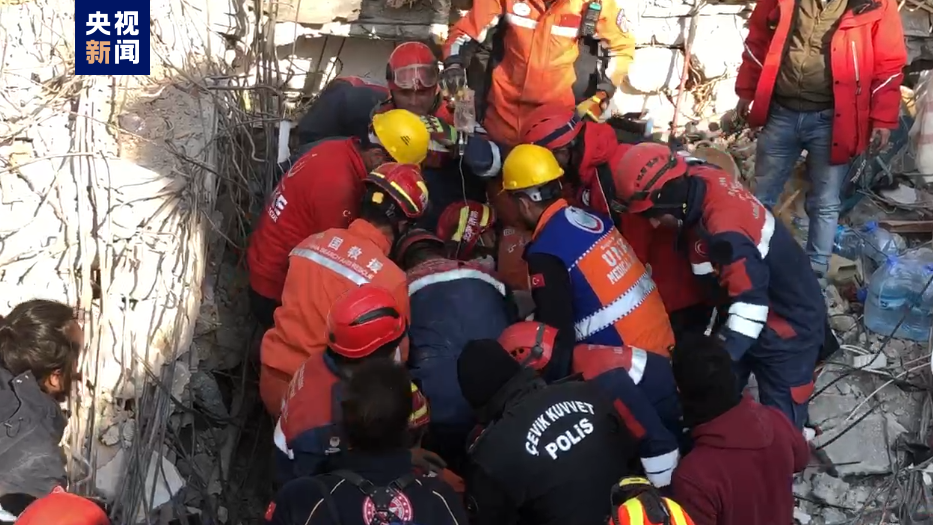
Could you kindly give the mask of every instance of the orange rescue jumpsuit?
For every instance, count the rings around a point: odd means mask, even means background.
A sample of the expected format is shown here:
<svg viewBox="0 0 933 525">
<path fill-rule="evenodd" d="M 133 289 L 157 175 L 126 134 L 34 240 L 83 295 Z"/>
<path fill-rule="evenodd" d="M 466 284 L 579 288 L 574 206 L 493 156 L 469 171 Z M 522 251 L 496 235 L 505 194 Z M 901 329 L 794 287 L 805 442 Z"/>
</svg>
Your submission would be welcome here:
<svg viewBox="0 0 933 525">
<path fill-rule="evenodd" d="M 269 413 L 278 416 L 292 376 L 309 357 L 322 355 L 327 346 L 327 315 L 335 300 L 353 287 L 372 282 L 390 291 L 398 302 L 401 314 L 408 318 L 410 313 L 406 275 L 387 257 L 392 245 L 383 233 L 366 221 L 357 218 L 347 229 L 331 229 L 307 238 L 291 252 L 281 306 L 274 312 L 275 326 L 266 332 L 261 345 L 260 395 Z M 401 348 L 403 361 L 407 360 L 407 338 Z"/>
<path fill-rule="evenodd" d="M 574 106 L 576 102 L 573 91 L 576 75 L 574 64 L 579 56 L 579 32 L 585 11 L 591 2 L 584 0 L 554 0 L 548 8 L 546 0 L 475 0 L 469 12 L 453 26 L 443 49 L 445 63 L 449 63 L 451 57 L 470 54 L 469 46 L 485 41 L 487 33 L 502 21 L 507 26 L 504 30 L 502 59 L 492 73 L 483 125 L 493 140 L 502 145 L 512 147 L 520 142 L 523 120 L 531 111 L 544 104 Z M 604 75 L 612 87 L 620 85 L 633 58 L 635 42 L 631 33 L 631 14 L 621 9 L 622 0 L 601 0 L 601 11 L 594 37 L 600 41 L 609 55 Z M 599 87 L 611 95 L 611 88 Z"/>
</svg>

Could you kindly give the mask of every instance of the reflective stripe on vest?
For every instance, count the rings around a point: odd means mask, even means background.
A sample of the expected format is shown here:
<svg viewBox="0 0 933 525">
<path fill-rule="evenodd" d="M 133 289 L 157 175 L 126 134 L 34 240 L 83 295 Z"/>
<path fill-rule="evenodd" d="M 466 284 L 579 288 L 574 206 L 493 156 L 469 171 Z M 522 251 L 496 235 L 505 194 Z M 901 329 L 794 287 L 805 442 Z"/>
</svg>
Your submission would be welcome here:
<svg viewBox="0 0 933 525">
<path fill-rule="evenodd" d="M 775 230 L 775 220 L 773 216 L 769 211 L 765 210 L 765 220 L 762 226 L 760 237 L 761 238 L 757 246 L 758 250 L 763 260 L 767 257 L 770 251 L 770 243 Z"/>
<path fill-rule="evenodd" d="M 291 251 L 290 256 L 296 256 L 304 258 L 331 270 L 340 275 L 346 278 L 358 286 L 369 283 L 369 279 L 350 268 L 338 262 L 326 257 L 315 251 L 304 248 L 296 248 Z"/>
<path fill-rule="evenodd" d="M 417 292 L 429 285 L 439 283 L 452 281 L 462 279 L 475 279 L 480 280 L 496 288 L 499 293 L 504 296 L 506 293 L 505 285 L 491 276 L 481 271 L 467 268 L 461 268 L 453 270 L 427 275 L 419 278 L 408 284 L 409 296 L 413 296 Z"/>
<path fill-rule="evenodd" d="M 643 273 L 631 288 L 615 300 L 594 313 L 588 316 L 575 324 L 576 341 L 581 341 L 611 326 L 632 312 L 641 305 L 651 292 L 655 290 L 655 284 L 647 273 Z"/>
</svg>

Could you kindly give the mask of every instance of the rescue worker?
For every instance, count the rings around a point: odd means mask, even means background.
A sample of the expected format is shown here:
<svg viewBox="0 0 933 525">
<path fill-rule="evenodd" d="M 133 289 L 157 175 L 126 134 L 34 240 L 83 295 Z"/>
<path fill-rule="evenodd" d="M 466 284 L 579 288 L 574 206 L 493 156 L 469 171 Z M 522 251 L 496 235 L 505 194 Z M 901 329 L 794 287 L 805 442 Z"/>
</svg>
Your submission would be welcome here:
<svg viewBox="0 0 933 525">
<path fill-rule="evenodd" d="M 374 170 L 366 178 L 366 190 L 358 206 L 360 218 L 353 221 L 347 229 L 335 228 L 308 237 L 291 251 L 282 306 L 275 311 L 275 326 L 265 333 L 261 346 L 260 393 L 267 410 L 277 416 L 288 383 L 293 374 L 308 357 L 321 355 L 329 343 L 325 329 L 327 313 L 336 299 L 349 289 L 371 282 L 388 290 L 396 297 L 401 315 L 408 319 L 408 296 L 405 275 L 389 258 L 391 248 L 408 227 L 408 223 L 420 217 L 428 203 L 428 193 L 416 165 L 387 163 Z M 407 346 L 403 346 L 403 357 L 407 359 Z"/>
<path fill-rule="evenodd" d="M 334 470 L 324 475 L 297 479 L 284 486 L 267 509 L 265 523 L 276 525 L 388 525 L 394 523 L 424 523 L 442 525 L 467 524 L 467 517 L 459 497 L 440 477 L 419 475 L 412 472 L 412 458 L 409 449 L 409 418 L 412 405 L 409 375 L 403 366 L 386 359 L 378 359 L 359 365 L 347 382 L 343 398 L 340 402 L 343 418 L 343 426 L 349 450 L 334 458 Z"/>
<path fill-rule="evenodd" d="M 564 171 L 565 192 L 573 202 L 601 213 L 611 215 L 617 227 L 634 251 L 639 260 L 645 263 L 663 301 L 675 335 L 687 330 L 704 331 L 713 309 L 705 303 L 702 292 L 692 277 L 690 265 L 675 249 L 676 233 L 654 229 L 646 219 L 635 214 L 613 212 L 609 209 L 607 196 L 615 195 L 611 168 L 612 160 L 620 158 L 633 145 L 619 143 L 614 128 L 607 124 L 588 121 L 579 117 L 574 111 L 551 105 L 540 107 L 529 115 L 522 142 L 544 147 L 552 151 Z"/>
<path fill-rule="evenodd" d="M 471 409 L 461 393 L 456 381 L 456 361 L 467 342 L 477 338 L 496 338 L 517 318 L 508 288 L 484 265 L 475 261 L 460 261 L 445 257 L 445 243 L 430 232 L 411 230 L 400 242 L 397 252 L 398 265 L 406 271 L 411 312 L 409 367 L 413 376 L 431 402 L 432 422 L 425 446 L 443 457 L 455 471 L 460 471 L 463 463 L 467 435 L 476 424 Z"/>
<path fill-rule="evenodd" d="M 806 256 L 789 231 L 741 183 L 719 168 L 672 152 L 666 145 L 645 143 L 630 149 L 613 169 L 618 204 L 649 219 L 654 226 L 675 229 L 685 236 L 688 255 L 694 274 L 718 285 L 729 314 L 719 334 L 734 363 L 740 388 L 744 388 L 750 372 L 755 373 L 762 403 L 777 407 L 801 429 L 807 418 L 807 403 L 813 388 L 813 374 L 817 356 L 823 344 L 827 319 L 825 305 L 819 285 Z"/>
<path fill-rule="evenodd" d="M 520 143 L 522 130 L 531 111 L 541 105 L 558 105 L 568 108 L 576 106 L 581 115 L 591 114 L 594 119 L 598 117 L 625 76 L 634 55 L 635 43 L 631 31 L 631 14 L 622 10 L 618 2 L 586 2 L 579 0 L 550 4 L 515 1 L 479 0 L 451 29 L 443 51 L 445 65 L 442 81 L 451 86 L 466 85 L 465 69 L 477 47 L 486 39 L 486 34 L 500 23 L 505 25 L 493 45 L 492 56 L 496 58 L 486 96 L 483 124 L 493 140 L 509 149 Z M 602 75 L 594 93 L 587 93 L 587 98 L 578 104 L 574 94 L 574 84 L 588 76 L 593 67 L 577 68 L 577 60 L 587 55 L 578 49 L 597 40 L 602 43 L 608 56 L 600 71 Z"/>
<path fill-rule="evenodd" d="M 297 370 L 282 401 L 282 410 L 274 435 L 276 448 L 291 460 L 290 469 L 283 470 L 279 478 L 285 480 L 300 476 L 313 475 L 327 470 L 326 459 L 346 449 L 338 425 L 341 379 L 349 378 L 360 364 L 373 359 L 398 359 L 400 345 L 407 336 L 407 321 L 398 304 L 398 300 L 388 291 L 373 284 L 363 284 L 347 291 L 334 302 L 327 316 L 327 323 L 324 335 L 328 341 L 326 350 L 322 354 L 310 356 Z"/>
<path fill-rule="evenodd" d="M 473 523 L 557 525 L 601 523 L 606 519 L 606 491 L 621 477 L 630 474 L 628 465 L 637 456 L 635 439 L 620 420 L 613 405 L 597 386 L 582 381 L 569 381 L 548 385 L 531 369 L 524 369 L 494 340 L 474 340 L 466 346 L 457 363 L 458 380 L 464 395 L 475 411 L 483 431 L 470 447 L 471 466 L 466 477 L 467 508 Z"/>
<path fill-rule="evenodd" d="M 793 523 L 794 497 L 791 479 L 806 468 L 811 453 L 801 432 L 776 409 L 759 405 L 749 397 L 740 395 L 731 368 L 731 358 L 715 338 L 700 336 L 692 336 L 679 342 L 672 355 L 673 369 L 683 404 L 685 424 L 690 428 L 695 441 L 695 448 L 684 457 L 674 475 L 672 486 L 674 498 L 687 509 L 697 525 L 740 525 L 756 523 Z"/>
<path fill-rule="evenodd" d="M 524 252 L 528 264 L 533 298 L 536 306 L 535 319 L 558 329 L 555 352 L 543 375 L 550 381 L 566 376 L 571 368 L 572 350 L 575 343 L 619 346 L 626 344 L 667 356 L 674 338 L 663 303 L 653 281 L 624 238 L 615 228 L 610 217 L 591 213 L 569 205 L 562 195 L 561 179 L 563 172 L 551 151 L 537 145 L 518 145 L 505 161 L 503 186 L 515 202 L 526 227 L 533 232 L 533 239 Z"/>
<path fill-rule="evenodd" d="M 80 355 L 84 346 L 84 333 L 72 306 L 52 301 L 36 299 L 24 302 L 14 307 L 6 317 L 0 317 L 0 422 L 5 430 L 0 435 L 0 497 L 19 494 L 34 498 L 46 496 L 56 487 L 67 485 L 64 456 L 59 445 L 63 437 L 67 421 L 59 405 L 69 397 L 73 380 L 77 379 Z M 9 512 L 22 510 L 24 499 L 17 497 L 17 509 L 8 501 L 2 505 Z"/>
<path fill-rule="evenodd" d="M 619 414 L 629 430 L 638 441 L 642 465 L 650 481 L 661 488 L 668 485 L 679 458 L 678 442 L 683 433 L 679 403 L 675 383 L 668 359 L 631 346 L 615 347 L 592 345 L 579 345 L 574 348 L 572 373 L 581 375 L 584 380 L 591 381 L 598 386 L 612 399 Z M 555 329 L 540 322 L 524 321 L 509 326 L 499 337 L 498 341 L 511 356 L 524 367 L 540 371 L 546 366 L 553 354 L 557 334 Z"/>
<path fill-rule="evenodd" d="M 612 511 L 607 525 L 693 525 L 697 524 L 685 510 L 675 501 L 662 495 L 646 478 L 633 476 L 621 479 L 612 489 L 610 497 L 612 504 Z"/>
<path fill-rule="evenodd" d="M 386 69 L 387 88 L 369 85 L 352 78 L 335 79 L 321 95 L 299 124 L 302 141 L 321 140 L 328 137 L 347 136 L 366 137 L 370 115 L 397 109 L 405 109 L 422 117 L 432 134 L 429 153 L 423 164 L 425 168 L 423 175 L 433 198 L 426 213 L 419 222 L 419 226 L 433 230 L 440 212 L 451 202 L 467 198 L 480 199 L 484 197 L 483 179 L 498 175 L 501 169 L 501 157 L 498 146 L 487 140 L 482 126 L 476 126 L 470 133 L 464 134 L 453 127 L 453 111 L 442 97 L 438 87 L 439 70 L 437 58 L 428 46 L 420 42 L 405 42 L 396 47 L 389 57 Z M 460 142 L 463 142 L 463 154 L 460 156 Z"/>
<path fill-rule="evenodd" d="M 412 464 L 416 473 L 429 476 L 435 475 L 440 477 L 445 482 L 458 494 L 462 494 L 465 489 L 463 479 L 448 468 L 445 461 L 437 455 L 429 452 L 422 448 L 423 439 L 431 422 L 431 410 L 427 399 L 413 381 L 411 385 L 412 399 L 412 412 L 409 418 L 409 430 L 412 438 L 410 446 L 412 450 Z"/>
<path fill-rule="evenodd" d="M 368 139 L 350 138 L 323 142 L 315 146 L 299 159 L 279 183 L 250 238 L 247 256 L 249 270 L 251 311 L 265 328 L 272 326 L 274 309 L 280 305 L 291 250 L 307 237 L 331 228 L 346 228 L 359 214 L 359 203 L 364 191 L 367 175 L 390 159 L 407 164 L 420 164 L 426 156 L 430 139 L 422 121 L 410 112 L 397 110 L 373 116 L 372 131 Z"/>
</svg>

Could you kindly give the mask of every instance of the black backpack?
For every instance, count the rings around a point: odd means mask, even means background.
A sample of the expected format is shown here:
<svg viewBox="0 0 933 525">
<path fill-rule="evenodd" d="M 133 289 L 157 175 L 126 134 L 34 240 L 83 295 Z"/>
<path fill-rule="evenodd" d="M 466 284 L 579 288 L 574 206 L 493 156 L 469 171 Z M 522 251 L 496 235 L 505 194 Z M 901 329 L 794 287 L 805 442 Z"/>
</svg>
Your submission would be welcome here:
<svg viewBox="0 0 933 525">
<path fill-rule="evenodd" d="M 391 508 L 395 498 L 419 477 L 413 473 L 408 474 L 390 482 L 387 486 L 379 486 L 366 479 L 354 472 L 347 470 L 337 470 L 324 475 L 324 477 L 336 477 L 351 483 L 367 497 L 371 500 L 375 508 L 373 516 L 367 525 L 408 525 L 410 521 L 403 521 Z M 331 490 L 319 477 L 315 477 L 322 491 L 322 497 L 335 524 L 342 525 L 340 514 L 332 495 Z"/>
</svg>

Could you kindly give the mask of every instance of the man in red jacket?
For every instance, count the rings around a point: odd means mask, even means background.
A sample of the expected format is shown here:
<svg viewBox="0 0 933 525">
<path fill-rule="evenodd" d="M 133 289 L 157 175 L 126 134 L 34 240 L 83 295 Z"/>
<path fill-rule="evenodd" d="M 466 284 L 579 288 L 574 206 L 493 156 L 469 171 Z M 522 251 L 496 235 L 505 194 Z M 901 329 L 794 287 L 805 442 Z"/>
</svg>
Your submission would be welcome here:
<svg viewBox="0 0 933 525">
<path fill-rule="evenodd" d="M 806 467 L 809 457 L 809 449 L 801 432 L 777 409 L 761 405 L 749 398 L 741 396 L 736 386 L 730 355 L 712 338 L 701 336 L 688 336 L 677 344 L 672 356 L 672 366 L 682 404 L 684 425 L 690 429 L 695 444 L 693 450 L 683 458 L 673 476 L 672 485 L 674 499 L 682 505 L 696 525 L 793 524 L 794 499 L 792 489 L 792 476 Z"/>
<path fill-rule="evenodd" d="M 809 232 L 806 250 L 814 271 L 823 278 L 828 268 L 841 203 L 839 195 L 850 160 L 864 151 L 871 144 L 880 149 L 887 144 L 892 130 L 897 128 L 903 67 L 906 62 L 906 48 L 897 2 L 892 0 L 763 0 L 756 4 L 748 24 L 749 31 L 736 85 L 736 92 L 740 99 L 736 111 L 751 127 L 765 126 L 757 141 L 756 196 L 767 206 L 773 208 L 803 149 L 807 151 L 806 162 L 811 185 L 806 204 L 809 217 Z"/>
<path fill-rule="evenodd" d="M 430 136 L 421 119 L 408 111 L 399 109 L 373 116 L 370 136 L 363 141 L 358 138 L 338 139 L 321 142 L 301 156 L 280 181 L 268 202 L 267 206 L 250 238 L 247 256 L 249 271 L 251 310 L 258 321 L 267 328 L 273 325 L 273 312 L 280 304 L 291 250 L 309 236 L 333 228 L 346 228 L 357 217 L 367 175 L 377 167 L 392 159 L 405 164 L 419 164 L 426 158 Z"/>
<path fill-rule="evenodd" d="M 614 129 L 608 124 L 588 121 L 581 118 L 573 110 L 551 105 L 540 107 L 529 115 L 522 137 L 523 142 L 539 145 L 551 150 L 565 172 L 564 178 L 572 201 L 600 212 L 612 215 L 616 226 L 629 242 L 638 258 L 646 264 L 663 300 L 675 334 L 691 331 L 704 331 L 713 309 L 705 304 L 700 288 L 693 276 L 688 261 L 676 251 L 676 233 L 653 228 L 648 220 L 636 214 L 611 211 L 606 196 L 615 195 L 611 166 L 616 165 L 632 144 L 619 143 Z"/>
</svg>

